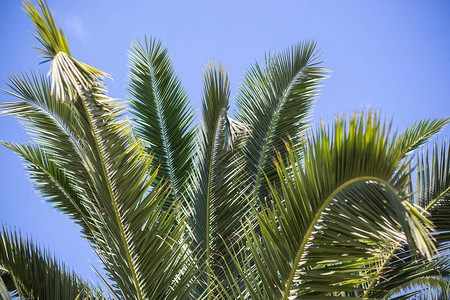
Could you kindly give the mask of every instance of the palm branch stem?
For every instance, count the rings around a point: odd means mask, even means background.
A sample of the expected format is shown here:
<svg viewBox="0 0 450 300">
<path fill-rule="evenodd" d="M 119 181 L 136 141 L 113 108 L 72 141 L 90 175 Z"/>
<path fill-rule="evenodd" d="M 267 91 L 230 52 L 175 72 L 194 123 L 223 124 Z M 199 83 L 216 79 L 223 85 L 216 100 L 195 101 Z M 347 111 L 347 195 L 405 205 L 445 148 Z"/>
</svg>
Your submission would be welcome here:
<svg viewBox="0 0 450 300">
<path fill-rule="evenodd" d="M 316 213 L 314 218 L 311 222 L 309 227 L 305 235 L 292 265 L 293 266 L 285 286 L 285 292 L 282 299 L 287 300 L 290 294 L 289 292 L 293 283 L 294 278 L 297 270 L 296 265 L 297 267 L 305 251 L 306 245 L 314 229 L 315 225 L 322 214 L 322 213 L 328 206 L 334 197 L 342 190 L 348 187 L 357 182 L 367 180 L 372 180 L 377 181 L 385 185 L 390 190 L 395 193 L 394 188 L 386 181 L 374 176 L 360 176 L 352 179 L 344 183 L 334 190 Z"/>
<path fill-rule="evenodd" d="M 214 159 L 214 152 L 217 140 L 216 138 L 212 138 L 212 144 L 209 162 L 208 176 L 207 195 L 206 204 L 207 210 L 206 215 L 206 224 L 208 224 L 206 227 L 206 248 L 207 254 L 206 252 L 206 257 L 207 271 L 212 272 L 210 264 L 211 249 L 210 244 L 210 204 L 211 192 L 210 194 L 212 179 L 212 171 Z M 211 276 L 207 276 L 207 286 L 209 292 L 210 290 L 211 280 Z M 214 127 L 216 133 L 218 128 L 220 120 L 220 114 Z M 211 297 L 208 295 L 208 299 Z"/>
<path fill-rule="evenodd" d="M 265 139 L 265 142 L 260 161 L 258 165 L 257 177 L 256 178 L 254 187 L 254 191 L 253 195 L 255 199 L 256 198 L 258 190 L 258 186 L 261 174 L 263 170 L 262 166 L 265 158 L 266 150 L 268 146 L 271 134 L 274 127 L 274 124 L 278 114 L 279 114 L 281 107 L 286 96 L 286 91 L 283 96 L 283 101 L 280 101 L 278 105 L 277 106 L 276 110 L 271 122 L 270 127 Z"/>
<path fill-rule="evenodd" d="M 17 289 L 17 291 L 20 297 L 24 299 L 23 294 L 26 294 L 26 297 L 29 299 L 35 299 L 25 286 L 13 273 L 13 272 L 8 271 L 12 278 L 15 285 Z"/>
<path fill-rule="evenodd" d="M 173 173 L 173 166 L 170 151 L 169 152 L 168 140 L 167 135 L 165 130 L 162 130 L 162 133 L 164 148 L 165 153 L 166 151 L 167 161 L 169 172 L 170 181 L 172 184 L 172 188 L 173 194 L 175 199 L 177 199 L 178 186 Z M 157 108 L 158 119 L 159 119 L 163 124 L 165 119 L 162 113 L 162 110 L 160 101 L 155 101 Z M 158 90 L 155 85 L 155 80 L 151 80 L 151 85 L 154 95 L 159 95 Z M 152 78 L 156 78 L 155 74 L 154 69 L 152 66 L 148 66 L 148 70 L 151 75 Z"/>
<path fill-rule="evenodd" d="M 86 117 L 89 123 L 90 128 L 94 139 L 96 150 L 99 156 L 103 172 L 105 174 L 105 178 L 107 182 L 107 186 L 110 198 L 112 199 L 115 214 L 120 230 L 122 241 L 125 247 L 128 262 L 133 276 L 133 280 L 140 300 L 143 300 L 144 298 L 139 282 L 134 264 L 131 256 L 130 247 L 127 240 L 122 220 L 119 213 L 118 206 L 116 198 L 112 189 L 112 185 L 109 173 L 106 166 L 103 152 L 101 149 L 97 134 L 91 115 L 85 102 L 86 101 L 81 100 L 83 109 L 86 111 Z"/>
</svg>

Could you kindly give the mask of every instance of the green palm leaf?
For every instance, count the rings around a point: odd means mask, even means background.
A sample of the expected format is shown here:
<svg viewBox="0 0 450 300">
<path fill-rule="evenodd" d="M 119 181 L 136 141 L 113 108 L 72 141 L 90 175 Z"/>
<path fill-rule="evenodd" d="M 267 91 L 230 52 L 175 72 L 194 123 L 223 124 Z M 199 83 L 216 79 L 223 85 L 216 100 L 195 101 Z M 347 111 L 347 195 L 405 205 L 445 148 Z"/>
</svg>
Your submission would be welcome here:
<svg viewBox="0 0 450 300">
<path fill-rule="evenodd" d="M 173 299 L 186 297 L 189 293 L 188 283 L 196 278 L 195 257 L 185 258 L 189 243 L 184 242 L 185 223 L 182 219 L 177 221 L 179 206 L 165 212 L 161 210 L 170 192 L 164 183 L 155 183 L 157 171 L 151 169 L 151 160 L 145 153 L 144 145 L 131 134 L 132 128 L 127 121 L 120 118 L 124 112 L 122 104 L 106 97 L 104 83 L 99 78 L 80 72 L 75 79 L 81 92 L 71 95 L 71 101 L 62 102 L 63 98 L 35 76 L 24 83 L 18 76 L 12 79 L 15 92 L 22 101 L 4 106 L 4 113 L 15 115 L 24 120 L 35 139 L 37 146 L 22 146 L 9 144 L 10 148 L 20 153 L 29 162 L 33 177 L 41 190 L 59 209 L 75 218 L 83 225 L 84 232 L 101 259 L 117 295 L 128 299 L 163 298 Z M 49 26 L 45 31 L 53 32 L 51 16 L 45 4 L 38 2 Z M 27 6 L 26 10 L 33 11 L 33 19 L 38 26 L 45 26 L 35 8 Z M 76 68 L 64 70 L 62 77 L 81 70 Z M 64 92 L 70 97 L 71 90 L 66 86 Z M 63 83 L 66 78 L 57 78 Z M 51 40 L 50 46 L 57 48 Z"/>
<path fill-rule="evenodd" d="M 312 107 L 321 81 L 325 78 L 328 71 L 319 66 L 316 44 L 312 42 L 307 42 L 292 47 L 276 55 L 267 57 L 264 70 L 256 63 L 245 76 L 236 102 L 237 108 L 236 116 L 239 121 L 249 125 L 252 129 L 252 133 L 246 148 L 246 157 L 248 161 L 248 174 L 252 180 L 252 193 L 262 199 L 267 196 L 269 190 L 264 177 L 264 173 L 272 183 L 277 180 L 277 175 L 272 166 L 272 159 L 277 151 L 285 152 L 282 140 L 291 139 L 295 145 L 299 144 L 307 126 Z"/>
<path fill-rule="evenodd" d="M 3 226 L 0 236 L 0 269 L 3 273 L 1 277 L 7 280 L 9 287 L 9 292 L 13 297 L 17 296 L 23 299 L 74 299 L 79 296 L 86 299 L 106 299 L 106 297 L 97 289 L 82 280 L 72 271 L 68 270 L 66 266 L 47 251 L 39 249 L 31 240 L 27 240 L 21 237 L 19 233 L 10 230 Z M 7 288 L 7 284 L 3 284 L 3 288 Z M 0 284 L 4 282 L 0 277 Z"/>
<path fill-rule="evenodd" d="M 194 117 L 193 111 L 189 104 L 186 92 L 178 78 L 174 73 L 169 54 L 165 46 L 154 39 L 146 40 L 144 45 L 138 42 L 133 42 L 130 57 L 130 76 L 129 91 L 132 96 L 131 106 L 136 117 L 137 127 L 137 132 L 145 141 L 154 158 L 155 165 L 159 166 L 158 181 L 167 180 L 172 184 L 173 193 L 170 197 L 169 205 L 176 198 L 180 199 L 185 189 L 187 179 L 192 171 L 193 153 L 195 149 L 194 138 L 196 134 L 196 128 L 192 124 Z"/>
<path fill-rule="evenodd" d="M 202 107 L 203 120 L 201 130 L 201 137 L 194 175 L 192 179 L 192 190 L 189 196 L 188 203 L 192 209 L 191 214 L 192 218 L 191 222 L 195 239 L 195 244 L 205 253 L 204 262 L 207 268 L 204 280 L 206 285 L 200 285 L 200 290 L 207 288 L 210 293 L 212 282 L 211 277 L 215 272 L 220 279 L 222 271 L 220 267 L 216 268 L 221 256 L 228 253 L 222 239 L 232 238 L 235 231 L 240 228 L 239 218 L 235 217 L 244 215 L 249 211 L 243 196 L 246 186 L 246 182 L 243 171 L 245 166 L 244 157 L 241 150 L 247 138 L 248 130 L 246 126 L 228 117 L 227 112 L 230 94 L 228 76 L 220 65 L 210 64 L 205 71 L 204 92 Z"/>
<path fill-rule="evenodd" d="M 449 160 L 450 151 L 448 142 L 445 142 L 441 145 L 435 144 L 430 157 L 428 151 L 418 156 L 416 176 L 416 192 L 413 198 L 413 203 L 423 208 L 423 213 L 433 224 L 435 232 L 431 233 L 438 247 L 438 252 L 443 253 L 444 259 L 441 254 L 435 254 L 431 261 L 422 259 L 418 261 L 413 259 L 411 251 L 406 251 L 405 246 L 399 247 L 394 254 L 385 258 L 384 269 L 380 270 L 383 278 L 389 278 L 389 280 L 384 280 L 379 282 L 376 287 L 380 292 L 375 291 L 369 294 L 370 296 L 377 297 L 384 295 L 389 295 L 399 287 L 409 286 L 414 283 L 416 285 L 423 279 L 429 276 L 444 276 L 448 275 L 449 266 L 448 257 L 449 226 L 448 221 L 450 217 L 450 167 Z"/>
</svg>

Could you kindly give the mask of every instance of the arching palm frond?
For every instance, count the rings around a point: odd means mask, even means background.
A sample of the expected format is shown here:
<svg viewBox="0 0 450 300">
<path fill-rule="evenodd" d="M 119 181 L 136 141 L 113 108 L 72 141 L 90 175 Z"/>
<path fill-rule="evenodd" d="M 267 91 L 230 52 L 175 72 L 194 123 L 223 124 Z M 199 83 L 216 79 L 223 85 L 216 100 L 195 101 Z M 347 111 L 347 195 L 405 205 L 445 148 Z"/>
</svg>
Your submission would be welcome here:
<svg viewBox="0 0 450 300">
<path fill-rule="evenodd" d="M 294 144 L 298 145 L 307 127 L 314 100 L 318 93 L 319 84 L 327 75 L 328 71 L 320 66 L 315 42 L 306 42 L 287 49 L 280 53 L 266 58 L 266 64 L 263 69 L 257 62 L 246 74 L 236 102 L 237 108 L 237 119 L 241 122 L 251 126 L 252 132 L 245 150 L 248 163 L 247 170 L 252 182 L 252 194 L 262 199 L 267 196 L 269 191 L 264 175 L 268 177 L 271 182 L 275 182 L 278 178 L 272 163 L 272 159 L 277 151 L 284 152 L 283 139 L 291 138 Z"/>
<path fill-rule="evenodd" d="M 88 299 L 107 299 L 101 292 L 101 291 L 79 278 L 74 272 L 70 270 L 60 261 L 47 251 L 42 250 L 31 241 L 21 237 L 20 233 L 10 230 L 3 225 L 0 237 L 0 272 L 1 276 L 5 281 L 0 278 L 0 284 L 3 283 L 3 289 L 7 289 L 11 296 L 23 299 L 74 299 L 78 296 Z"/>
<path fill-rule="evenodd" d="M 397 291 L 399 287 L 407 287 L 414 283 L 417 286 L 421 279 L 431 276 L 448 276 L 450 268 L 448 256 L 450 252 L 448 242 L 450 238 L 449 234 L 450 230 L 448 221 L 450 218 L 450 147 L 448 141 L 441 144 L 435 144 L 430 157 L 428 150 L 418 156 L 417 163 L 415 192 L 412 203 L 422 208 L 424 215 L 433 223 L 434 231 L 432 236 L 437 246 L 437 252 L 430 261 L 426 259 L 415 260 L 411 252 L 406 249 L 407 245 L 403 245 L 396 250 L 392 255 L 385 258 L 384 267 L 381 271 L 382 277 L 388 279 L 382 280 L 376 285 L 376 289 L 369 294 L 372 297 L 377 297 L 388 296 Z"/>
<path fill-rule="evenodd" d="M 402 297 L 433 295 L 443 296 L 447 291 L 450 203 L 450 145 L 446 142 L 434 148 L 430 158 L 427 153 L 418 159 L 416 193 L 412 193 L 410 154 L 449 123 L 450 118 L 426 120 L 414 124 L 398 135 L 374 112 L 355 114 L 350 118 L 340 116 L 329 126 L 322 124 L 308 132 L 308 120 L 320 83 L 328 74 L 320 65 L 315 43 L 307 42 L 267 58 L 264 68 L 256 64 L 246 74 L 237 99 L 237 120 L 231 119 L 228 112 L 230 92 L 228 75 L 220 65 L 212 63 L 205 69 L 202 105 L 202 122 L 199 129 L 192 125 L 194 117 L 186 93 L 174 71 L 166 48 L 154 39 L 133 43 L 130 55 L 129 90 L 138 133 L 125 117 L 126 105 L 107 96 L 104 78 L 107 74 L 77 60 L 72 56 L 62 30 L 56 25 L 45 1 L 37 0 L 38 8 L 25 1 L 25 10 L 35 24 L 41 52 L 50 63 L 50 80 L 41 74 L 21 74 L 10 77 L 10 94 L 20 101 L 0 104 L 1 113 L 19 118 L 33 138 L 33 144 L 2 143 L 23 158 L 34 183 L 46 200 L 81 226 L 82 233 L 102 261 L 107 277 L 104 281 L 112 296 L 121 299 L 269 299 L 388 298 L 399 292 L 410 292 Z M 104 296 L 59 265 L 57 261 L 28 241 L 4 229 L 0 239 L 0 298 L 10 298 L 9 290 L 23 298 L 49 298 L 54 297 L 80 299 Z"/>
<path fill-rule="evenodd" d="M 450 281 L 449 277 L 445 277 L 438 275 L 436 276 L 424 276 L 419 278 L 412 281 L 408 284 L 404 286 L 398 287 L 396 291 L 400 296 L 394 296 L 388 299 L 397 300 L 409 299 L 412 300 L 435 300 L 450 299 Z"/>
<path fill-rule="evenodd" d="M 192 171 L 195 146 L 196 127 L 192 125 L 194 114 L 185 91 L 173 69 L 168 51 L 164 45 L 154 39 L 146 40 L 144 44 L 136 41 L 132 45 L 130 56 L 130 76 L 129 91 L 132 95 L 131 106 L 136 117 L 137 127 L 137 132 L 143 139 L 154 157 L 154 164 L 159 167 L 157 181 L 168 180 L 172 185 L 172 192 L 169 198 L 168 206 L 176 199 L 180 200 L 185 191 L 187 180 Z"/>
<path fill-rule="evenodd" d="M 377 266 L 384 256 L 397 244 L 408 241 L 429 258 L 434 246 L 427 238 L 426 219 L 406 201 L 401 199 L 398 192 L 406 188 L 409 180 L 406 163 L 401 163 L 403 156 L 401 149 L 389 137 L 389 126 L 382 123 L 376 114 L 368 113 L 367 115 L 353 116 L 349 122 L 346 118 L 340 118 L 328 129 L 321 126 L 306 140 L 302 149 L 288 146 L 286 151 L 288 155 L 287 163 L 280 154 L 276 162 L 279 178 L 280 190 L 270 183 L 273 208 L 258 209 L 257 215 L 261 230 L 261 236 L 251 228 L 246 230 L 248 257 L 241 270 L 241 275 L 246 285 L 246 293 L 253 299 L 319 298 L 340 296 L 345 292 L 353 292 L 359 297 L 372 278 L 378 278 Z"/>
</svg>

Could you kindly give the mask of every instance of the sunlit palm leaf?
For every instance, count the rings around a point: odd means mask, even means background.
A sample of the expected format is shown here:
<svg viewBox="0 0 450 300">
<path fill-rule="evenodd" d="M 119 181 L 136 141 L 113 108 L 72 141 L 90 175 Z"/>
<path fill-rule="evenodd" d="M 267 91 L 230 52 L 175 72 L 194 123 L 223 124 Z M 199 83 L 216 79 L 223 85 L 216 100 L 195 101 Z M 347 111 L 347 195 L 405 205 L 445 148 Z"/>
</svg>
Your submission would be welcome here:
<svg viewBox="0 0 450 300">
<path fill-rule="evenodd" d="M 407 154 L 413 151 L 425 143 L 439 132 L 450 122 L 450 118 L 436 119 L 431 120 L 427 119 L 416 123 L 408 127 L 403 133 L 399 135 L 398 141 L 400 145 L 401 150 Z"/>
<path fill-rule="evenodd" d="M 179 206 L 165 212 L 161 210 L 170 192 L 164 183 L 155 183 L 157 172 L 151 169 L 151 159 L 146 155 L 143 143 L 133 137 L 131 125 L 120 117 L 124 112 L 122 104 L 106 97 L 104 84 L 99 78 L 80 72 L 75 79 L 80 92 L 72 95 L 72 101 L 62 102 L 59 94 L 50 90 L 46 83 L 34 76 L 25 83 L 18 77 L 12 79 L 15 92 L 23 101 L 18 104 L 5 104 L 4 113 L 15 115 L 24 120 L 35 138 L 36 146 L 9 145 L 24 157 L 30 165 L 33 177 L 43 193 L 59 208 L 84 224 L 85 233 L 104 264 L 108 276 L 114 282 L 113 286 L 115 294 L 127 299 L 164 298 L 173 299 L 186 297 L 189 292 L 189 283 L 198 275 L 194 256 L 187 261 L 185 253 L 190 246 L 181 239 L 185 231 L 185 222 L 177 219 Z M 53 19 L 44 23 L 34 7 L 26 6 L 26 10 L 34 12 L 32 18 L 38 26 L 50 26 L 43 31 L 54 33 Z M 41 10 L 47 19 L 51 17 L 45 4 L 39 2 Z M 80 71 L 76 69 L 66 69 L 61 76 L 71 76 L 70 72 Z M 50 40 L 48 44 L 55 49 L 54 41 Z M 70 94 L 71 90 L 65 89 L 66 96 Z M 64 78 L 55 79 L 64 82 Z M 56 189 L 52 195 L 51 188 Z"/>
<path fill-rule="evenodd" d="M 70 100 L 74 100 L 76 96 L 82 96 L 83 90 L 89 89 L 93 82 L 98 78 L 104 76 L 109 76 L 108 74 L 82 63 L 71 57 L 68 45 L 63 32 L 60 27 L 56 25 L 46 2 L 42 0 L 37 0 L 38 5 L 42 13 L 29 1 L 24 1 L 24 10 L 32 20 L 38 33 L 34 35 L 42 45 L 43 49 L 35 48 L 43 54 L 46 61 L 51 61 L 51 66 L 50 73 L 52 76 L 52 92 L 59 98 L 64 100 L 67 96 Z"/>
</svg>

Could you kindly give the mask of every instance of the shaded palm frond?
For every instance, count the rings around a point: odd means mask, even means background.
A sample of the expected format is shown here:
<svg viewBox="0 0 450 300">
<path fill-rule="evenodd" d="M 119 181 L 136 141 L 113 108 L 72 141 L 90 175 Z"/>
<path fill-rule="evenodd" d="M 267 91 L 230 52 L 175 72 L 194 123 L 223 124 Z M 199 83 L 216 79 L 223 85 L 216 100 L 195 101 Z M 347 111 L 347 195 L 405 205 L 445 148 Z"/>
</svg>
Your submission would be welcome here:
<svg viewBox="0 0 450 300">
<path fill-rule="evenodd" d="M 195 147 L 194 139 L 196 135 L 196 127 L 191 125 L 194 119 L 194 113 L 189 103 L 188 98 L 179 78 L 175 75 L 168 51 L 162 43 L 154 39 L 145 40 L 144 44 L 137 41 L 132 44 L 132 49 L 130 53 L 130 62 L 129 91 L 132 97 L 130 102 L 137 126 L 137 133 L 143 138 L 154 158 L 154 165 L 159 166 L 158 181 L 167 180 L 172 184 L 173 192 L 167 205 L 171 204 L 176 198 L 180 199 L 186 187 L 186 182 L 192 170 L 193 158 Z"/>
<path fill-rule="evenodd" d="M 397 288 L 396 292 L 400 296 L 393 296 L 388 299 L 397 300 L 403 299 L 418 300 L 435 300 L 450 299 L 450 278 L 441 276 L 427 276 L 411 281 L 408 285 L 402 286 Z"/>
<path fill-rule="evenodd" d="M 415 190 L 416 192 L 412 198 L 412 203 L 422 208 L 422 212 L 433 224 L 434 232 L 432 232 L 432 236 L 438 248 L 438 252 L 434 255 L 432 260 L 422 259 L 416 260 L 411 252 L 406 249 L 408 245 L 403 245 L 396 250 L 391 256 L 385 258 L 384 269 L 380 270 L 382 278 L 386 278 L 389 280 L 380 280 L 376 287 L 377 291 L 370 292 L 370 296 L 377 297 L 384 295 L 391 295 L 398 287 L 407 286 L 414 282 L 417 285 L 421 278 L 425 278 L 429 276 L 441 276 L 448 275 L 449 267 L 448 257 L 449 253 L 448 241 L 450 240 L 449 232 L 450 206 L 450 156 L 449 142 L 445 142 L 440 145 L 435 143 L 430 157 L 428 150 L 418 156 L 416 172 L 416 183 Z"/>
<path fill-rule="evenodd" d="M 204 90 L 202 109 L 203 121 L 200 133 L 201 137 L 194 175 L 192 179 L 192 190 L 189 196 L 189 203 L 192 210 L 191 214 L 192 218 L 191 222 L 195 239 L 195 243 L 205 255 L 203 260 L 207 269 L 203 278 L 204 284 L 200 284 L 199 289 L 211 292 L 212 281 L 211 277 L 214 272 L 220 279 L 222 272 L 218 262 L 222 255 L 228 255 L 222 239 L 233 238 L 234 232 L 240 228 L 239 217 L 248 213 L 248 208 L 243 194 L 246 188 L 246 179 L 244 175 L 245 162 L 242 150 L 248 136 L 248 129 L 245 125 L 231 119 L 227 114 L 230 93 L 228 77 L 220 65 L 210 64 L 205 71 Z"/>
<path fill-rule="evenodd" d="M 431 260 L 423 259 L 415 260 L 413 250 L 401 252 L 401 248 L 396 250 L 395 255 L 389 259 L 382 270 L 383 272 L 381 275 L 380 279 L 376 284 L 373 290 L 368 293 L 369 297 L 386 299 L 391 297 L 404 289 L 406 290 L 413 285 L 417 288 L 420 282 L 430 277 L 446 277 L 450 276 L 450 254 L 448 246 L 437 248 L 437 250 L 442 254 L 436 253 Z M 426 289 L 426 286 L 421 287 Z"/>
<path fill-rule="evenodd" d="M 23 299 L 74 299 L 79 295 L 86 299 L 107 299 L 98 289 L 80 279 L 73 271 L 69 270 L 66 266 L 47 251 L 42 250 L 31 241 L 21 237 L 20 233 L 9 230 L 6 226 L 2 226 L 2 231 L 0 235 L 0 265 L 3 269 L 2 278 L 7 280 L 4 286 L 12 296 L 17 296 Z"/>
</svg>

